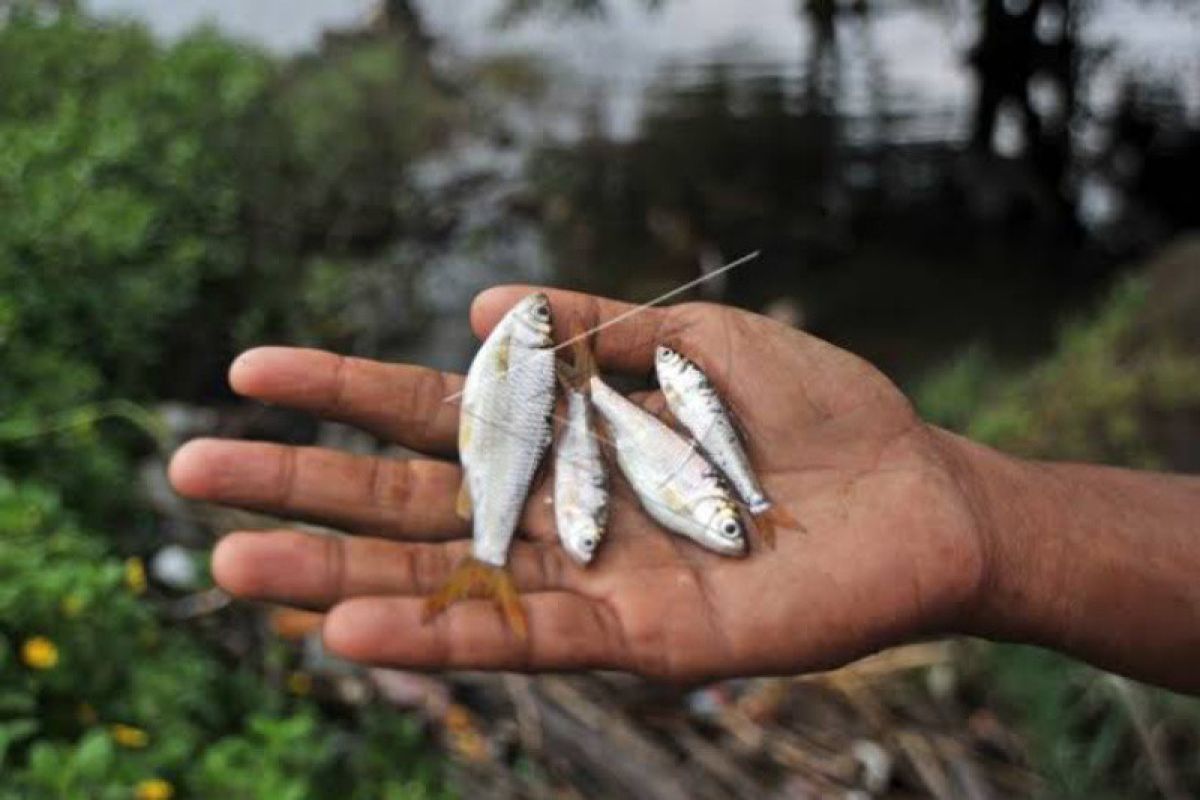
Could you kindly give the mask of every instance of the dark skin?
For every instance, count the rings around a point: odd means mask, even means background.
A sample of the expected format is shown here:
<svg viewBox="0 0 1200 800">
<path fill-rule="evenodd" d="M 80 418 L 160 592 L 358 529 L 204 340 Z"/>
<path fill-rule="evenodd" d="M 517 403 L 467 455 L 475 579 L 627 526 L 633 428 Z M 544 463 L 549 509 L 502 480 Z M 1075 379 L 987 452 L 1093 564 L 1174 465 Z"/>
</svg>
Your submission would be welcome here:
<svg viewBox="0 0 1200 800">
<path fill-rule="evenodd" d="M 171 464 L 171 482 L 186 496 L 335 526 L 355 536 L 333 537 L 283 530 L 233 533 L 221 541 L 212 560 L 216 581 L 236 596 L 326 611 L 323 634 L 328 649 L 351 660 L 396 667 L 540 670 L 621 669 L 678 681 L 823 669 L 913 638 L 954 632 L 1043 643 L 1146 680 L 1185 690 L 1200 691 L 1200 565 L 1200 482 L 1193 479 L 1074 465 L 1051 465 L 1015 460 L 925 424 L 895 386 L 865 361 L 801 332 L 748 312 L 705 303 L 648 310 L 599 332 L 592 343 L 602 370 L 646 375 L 652 370 L 654 345 L 667 341 L 702 366 L 742 423 L 750 456 L 769 495 L 805 527 L 778 531 L 775 550 L 756 545 L 744 560 L 713 555 L 649 522 L 626 487 L 615 487 L 609 534 L 589 569 L 575 565 L 557 543 L 546 481 L 532 495 L 509 561 L 530 622 L 526 640 L 513 635 L 490 602 L 463 601 L 426 625 L 421 622 L 423 598 L 437 589 L 469 547 L 470 527 L 453 513 L 461 471 L 454 461 L 458 405 L 442 401 L 461 386 L 461 376 L 295 348 L 259 348 L 242 355 L 231 368 L 230 383 L 239 394 L 346 422 L 424 454 L 412 460 L 361 457 L 323 449 L 204 439 L 183 446 Z M 550 289 L 558 341 L 566 339 L 573 318 L 591 327 L 629 308 L 624 303 Z M 503 287 L 481 294 L 472 308 L 471 325 L 482 338 L 530 287 Z M 657 392 L 641 399 L 652 408 L 662 406 Z"/>
</svg>

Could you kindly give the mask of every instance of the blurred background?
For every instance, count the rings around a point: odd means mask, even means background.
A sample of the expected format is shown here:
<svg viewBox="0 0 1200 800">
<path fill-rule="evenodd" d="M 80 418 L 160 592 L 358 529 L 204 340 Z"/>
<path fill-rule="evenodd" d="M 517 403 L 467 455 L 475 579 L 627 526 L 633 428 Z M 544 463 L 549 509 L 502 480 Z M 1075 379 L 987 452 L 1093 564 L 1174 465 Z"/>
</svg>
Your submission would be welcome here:
<svg viewBox="0 0 1200 800">
<path fill-rule="evenodd" d="M 462 370 L 474 349 L 465 314 L 473 293 L 495 282 L 538 281 L 642 301 L 754 249 L 763 257 L 692 294 L 770 314 L 868 357 L 905 388 L 928 419 L 1015 453 L 1188 471 L 1200 470 L 1200 10 L 1188 0 L 466 0 L 0 2 L 0 798 L 79 798 L 774 797 L 1187 797 L 1200 792 L 1200 702 L 1139 685 L 1036 649 L 962 641 L 918 643 L 827 674 L 671 689 L 620 676 L 425 675 L 352 667 L 321 652 L 314 615 L 230 602 L 210 581 L 207 554 L 223 532 L 273 521 L 181 501 L 165 484 L 164 463 L 178 443 L 201 433 L 311 443 L 403 456 L 356 431 L 237 401 L 224 383 L 227 363 L 243 347 L 272 341 Z"/>
</svg>

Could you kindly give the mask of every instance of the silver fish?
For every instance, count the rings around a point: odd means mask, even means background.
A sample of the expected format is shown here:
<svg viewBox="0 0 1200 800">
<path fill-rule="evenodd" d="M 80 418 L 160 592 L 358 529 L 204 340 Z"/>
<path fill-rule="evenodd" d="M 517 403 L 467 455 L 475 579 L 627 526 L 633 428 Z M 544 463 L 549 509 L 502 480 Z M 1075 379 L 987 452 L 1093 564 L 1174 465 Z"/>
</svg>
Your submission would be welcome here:
<svg viewBox="0 0 1200 800">
<path fill-rule="evenodd" d="M 551 327 L 551 309 L 547 296 L 539 292 L 523 298 L 503 318 L 481 346 L 468 371 L 462 394 L 458 446 L 464 474 L 456 510 L 473 524 L 472 555 L 463 561 L 439 591 L 426 601 L 425 614 L 427 621 L 460 598 L 484 596 L 494 599 L 518 636 L 525 636 L 525 621 L 517 593 L 505 568 L 508 552 L 537 468 L 552 435 L 551 415 L 555 398 L 555 367 Z"/>
<path fill-rule="evenodd" d="M 594 371 L 585 336 L 580 333 L 573 337 L 575 342 L 575 361 L 573 369 L 562 368 L 567 400 L 566 421 L 555 451 L 554 488 L 554 508 L 556 525 L 562 545 L 569 555 L 582 565 L 589 563 L 603 537 L 607 523 L 609 498 L 605 463 L 600 448 L 585 383 Z"/>
<path fill-rule="evenodd" d="M 589 383 L 593 403 L 607 425 L 620 467 L 648 514 L 667 529 L 690 538 L 708 549 L 726 555 L 742 555 L 747 547 L 744 532 L 733 498 L 716 470 L 694 446 L 654 416 L 622 396 L 597 377 L 592 377 Z"/>
<path fill-rule="evenodd" d="M 690 433 L 712 462 L 719 467 L 741 498 L 752 515 L 763 517 L 761 531 L 768 542 L 773 542 L 775 525 L 780 524 L 790 528 L 799 525 L 781 509 L 774 508 L 756 476 L 728 411 L 708 377 L 694 362 L 669 347 L 658 346 L 655 355 L 655 366 L 659 383 L 671 412 Z"/>
</svg>

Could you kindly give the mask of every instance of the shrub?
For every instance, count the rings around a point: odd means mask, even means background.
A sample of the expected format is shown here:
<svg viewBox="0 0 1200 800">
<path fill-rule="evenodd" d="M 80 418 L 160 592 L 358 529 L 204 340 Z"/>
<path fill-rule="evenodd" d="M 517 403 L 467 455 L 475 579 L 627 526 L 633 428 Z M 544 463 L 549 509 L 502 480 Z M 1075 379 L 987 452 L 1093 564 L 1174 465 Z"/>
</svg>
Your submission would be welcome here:
<svg viewBox="0 0 1200 800">
<path fill-rule="evenodd" d="M 17 9 L 0 18 L 0 320 L 4 378 L 0 383 L 0 713 L 0 798 L 134 798 L 421 797 L 442 795 L 440 771 L 412 718 L 384 709 L 324 709 L 313 699 L 288 693 L 265 669 L 295 657 L 278 646 L 237 660 L 223 647 L 212 620 L 201 630 L 165 620 L 146 594 L 146 577 L 134 545 L 152 543 L 157 523 L 134 492 L 137 460 L 162 439 L 158 420 L 145 406 L 166 397 L 204 398 L 241 338 L 252 339 L 287 329 L 289 309 L 302 306 L 306 281 L 279 279 L 299 267 L 286 250 L 257 262 L 244 161 L 282 70 L 266 56 L 205 31 L 167 47 L 156 44 L 140 26 Z"/>
</svg>

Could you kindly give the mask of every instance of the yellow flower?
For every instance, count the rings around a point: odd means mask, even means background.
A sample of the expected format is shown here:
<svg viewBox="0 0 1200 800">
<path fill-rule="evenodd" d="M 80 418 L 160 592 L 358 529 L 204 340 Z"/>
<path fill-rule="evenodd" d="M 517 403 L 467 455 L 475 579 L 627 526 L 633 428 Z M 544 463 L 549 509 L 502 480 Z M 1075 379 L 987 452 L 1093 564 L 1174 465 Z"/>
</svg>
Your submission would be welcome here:
<svg viewBox="0 0 1200 800">
<path fill-rule="evenodd" d="M 470 732 L 474 730 L 474 726 L 472 722 L 470 712 L 466 710 L 463 706 L 456 704 L 451 704 L 446 710 L 442 722 L 446 729 L 453 733 Z"/>
<path fill-rule="evenodd" d="M 112 737 L 118 744 L 131 749 L 137 749 L 144 748 L 149 742 L 149 735 L 142 729 L 132 726 L 117 723 L 110 726 L 109 730 Z"/>
<path fill-rule="evenodd" d="M 124 566 L 124 571 L 125 581 L 128 587 L 136 594 L 140 594 L 144 593 L 147 587 L 147 581 L 145 569 L 143 561 L 137 557 L 131 557 L 126 559 Z"/>
<path fill-rule="evenodd" d="M 488 748 L 485 740 L 477 733 L 471 732 L 453 733 L 450 737 L 451 748 L 461 757 L 468 761 L 479 763 L 487 760 L 489 755 Z"/>
<path fill-rule="evenodd" d="M 136 800 L 170 800 L 174 793 L 173 786 L 165 780 L 158 778 L 142 780 L 137 785 L 135 791 L 135 796 Z"/>
<path fill-rule="evenodd" d="M 313 681 L 310 675 L 297 671 L 289 674 L 287 681 L 287 688 L 293 694 L 300 696 L 304 696 L 310 694 L 312 690 Z"/>
<path fill-rule="evenodd" d="M 42 670 L 51 669 L 57 665 L 59 658 L 59 652 L 54 643 L 45 637 L 37 636 L 26 640 L 22 647 L 22 660 L 30 668 Z"/>
</svg>

